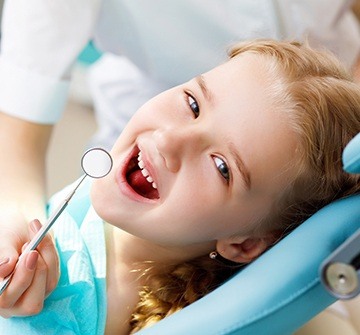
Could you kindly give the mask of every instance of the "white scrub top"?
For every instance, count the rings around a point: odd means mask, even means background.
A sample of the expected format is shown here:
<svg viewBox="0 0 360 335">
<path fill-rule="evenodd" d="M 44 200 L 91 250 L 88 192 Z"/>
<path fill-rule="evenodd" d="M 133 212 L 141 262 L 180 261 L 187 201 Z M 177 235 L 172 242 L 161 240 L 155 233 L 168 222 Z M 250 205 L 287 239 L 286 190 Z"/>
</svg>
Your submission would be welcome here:
<svg viewBox="0 0 360 335">
<path fill-rule="evenodd" d="M 360 44 L 359 25 L 350 10 L 351 0 L 165 0 L 6 0 L 3 13 L 0 64 L 0 110 L 30 121 L 51 124 L 59 119 L 67 97 L 70 69 L 79 53 L 91 38 L 101 50 L 126 55 L 150 78 L 169 86 L 179 84 L 225 60 L 227 48 L 234 42 L 245 39 L 262 37 L 280 39 L 303 39 L 305 35 L 311 44 L 324 46 L 333 51 L 346 65 L 351 66 L 359 54 Z"/>
</svg>

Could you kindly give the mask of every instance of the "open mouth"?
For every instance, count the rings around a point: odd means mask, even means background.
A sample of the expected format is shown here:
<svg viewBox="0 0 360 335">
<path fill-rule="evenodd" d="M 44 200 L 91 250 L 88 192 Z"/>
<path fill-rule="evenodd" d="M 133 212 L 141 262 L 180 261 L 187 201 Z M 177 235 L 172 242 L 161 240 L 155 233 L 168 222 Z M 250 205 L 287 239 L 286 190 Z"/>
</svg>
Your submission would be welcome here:
<svg viewBox="0 0 360 335">
<path fill-rule="evenodd" d="M 138 194 L 148 199 L 159 199 L 159 193 L 157 189 L 157 186 L 149 172 L 146 168 L 144 161 L 142 159 L 142 154 L 140 149 L 135 156 L 131 158 L 128 165 L 126 169 L 126 179 L 131 188 Z"/>
</svg>

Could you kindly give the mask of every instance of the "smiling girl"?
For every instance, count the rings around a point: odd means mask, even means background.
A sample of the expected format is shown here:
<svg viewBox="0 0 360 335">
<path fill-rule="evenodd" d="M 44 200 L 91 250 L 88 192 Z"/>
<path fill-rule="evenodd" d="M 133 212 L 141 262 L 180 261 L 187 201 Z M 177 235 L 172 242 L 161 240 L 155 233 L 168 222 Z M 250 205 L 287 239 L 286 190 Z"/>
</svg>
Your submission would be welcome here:
<svg viewBox="0 0 360 335">
<path fill-rule="evenodd" d="M 0 298 L 3 316 L 38 314 L 29 318 L 0 319 L 0 329 L 26 329 L 26 334 L 40 334 L 38 329 L 45 329 L 48 335 L 54 327 L 70 329 L 73 334 L 128 334 L 152 323 L 184 307 L 217 287 L 237 269 L 232 265 L 249 263 L 320 208 L 333 200 L 359 191 L 359 177 L 348 175 L 342 171 L 341 156 L 343 148 L 360 130 L 360 91 L 334 57 L 295 43 L 258 40 L 237 45 L 232 48 L 229 61 L 181 85 L 164 92 L 151 100 L 138 110 L 111 150 L 114 166 L 109 175 L 92 183 L 90 194 L 92 206 L 86 205 L 89 190 L 85 187 L 82 195 L 73 200 L 72 208 L 55 227 L 56 247 L 60 257 L 61 275 L 56 289 L 41 305 L 47 292 L 43 273 L 50 272 L 42 255 L 52 248 L 50 240 L 27 257 L 17 269 L 10 285 Z M 52 204 L 62 197 L 62 193 L 53 199 Z M 36 309 L 29 309 L 35 302 Z"/>
</svg>

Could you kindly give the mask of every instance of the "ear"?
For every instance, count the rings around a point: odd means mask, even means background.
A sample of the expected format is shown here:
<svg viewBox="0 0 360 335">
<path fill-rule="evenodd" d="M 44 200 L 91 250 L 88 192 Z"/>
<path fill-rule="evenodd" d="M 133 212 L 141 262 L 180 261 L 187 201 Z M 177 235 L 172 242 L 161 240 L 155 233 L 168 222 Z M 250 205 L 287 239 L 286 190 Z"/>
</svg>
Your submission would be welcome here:
<svg viewBox="0 0 360 335">
<path fill-rule="evenodd" d="M 217 252 L 224 258 L 237 263 L 248 263 L 252 261 L 260 255 L 270 246 L 276 241 L 272 234 L 268 236 L 260 237 L 233 237 L 225 239 L 218 240 L 216 246 Z"/>
</svg>

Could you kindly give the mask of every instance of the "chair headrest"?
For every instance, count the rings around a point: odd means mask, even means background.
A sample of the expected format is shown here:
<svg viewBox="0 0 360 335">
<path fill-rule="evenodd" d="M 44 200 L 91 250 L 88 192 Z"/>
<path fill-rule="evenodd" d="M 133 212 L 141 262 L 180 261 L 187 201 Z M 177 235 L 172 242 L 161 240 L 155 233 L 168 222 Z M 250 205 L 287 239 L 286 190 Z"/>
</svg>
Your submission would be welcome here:
<svg viewBox="0 0 360 335">
<path fill-rule="evenodd" d="M 360 133 L 352 139 L 345 148 L 343 152 L 343 166 L 344 170 L 350 173 L 360 173 Z"/>
</svg>

